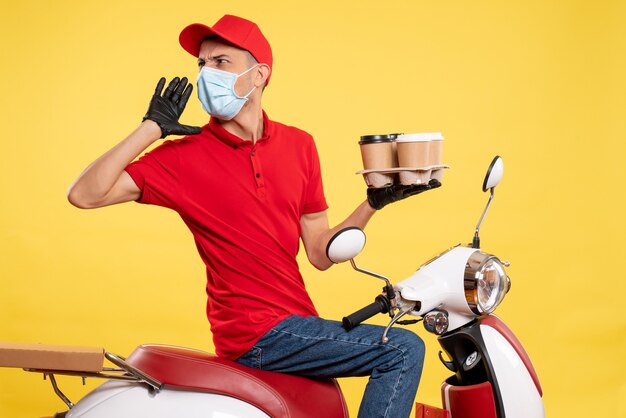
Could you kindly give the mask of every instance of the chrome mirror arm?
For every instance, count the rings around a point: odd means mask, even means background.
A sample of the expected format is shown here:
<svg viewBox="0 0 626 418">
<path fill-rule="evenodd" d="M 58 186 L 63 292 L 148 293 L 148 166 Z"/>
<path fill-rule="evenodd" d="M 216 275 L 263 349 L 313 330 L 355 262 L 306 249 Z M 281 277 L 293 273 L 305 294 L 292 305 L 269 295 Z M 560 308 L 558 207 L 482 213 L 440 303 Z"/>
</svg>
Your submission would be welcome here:
<svg viewBox="0 0 626 418">
<path fill-rule="evenodd" d="M 392 316 L 392 313 L 396 306 L 396 297 L 395 290 L 388 278 L 377 273 L 372 272 L 361 268 L 356 265 L 354 259 L 350 259 L 350 262 L 354 270 L 368 275 L 384 281 L 386 285 L 385 286 L 384 291 L 386 294 L 386 296 L 389 301 L 391 308 L 389 311 L 389 315 Z"/>
<path fill-rule="evenodd" d="M 476 249 L 480 248 L 480 245 L 479 230 L 492 202 L 494 195 L 494 191 L 495 187 L 490 188 L 490 196 L 488 200 L 487 204 L 477 224 L 475 230 L 475 232 L 472 243 L 472 248 L 476 248 Z"/>
<path fill-rule="evenodd" d="M 357 266 L 354 260 L 355 259 L 350 259 L 350 262 L 354 270 L 366 274 L 384 281 L 388 287 L 392 287 L 390 282 L 388 278 L 377 273 L 372 272 L 361 268 Z"/>
</svg>

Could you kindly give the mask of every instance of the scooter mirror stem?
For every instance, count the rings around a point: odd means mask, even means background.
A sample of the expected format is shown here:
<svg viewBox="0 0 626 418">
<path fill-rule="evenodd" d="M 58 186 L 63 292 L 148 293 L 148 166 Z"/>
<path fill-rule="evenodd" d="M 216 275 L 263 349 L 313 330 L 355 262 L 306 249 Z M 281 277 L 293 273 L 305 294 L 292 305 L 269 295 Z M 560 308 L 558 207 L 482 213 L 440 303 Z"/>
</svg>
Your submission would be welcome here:
<svg viewBox="0 0 626 418">
<path fill-rule="evenodd" d="M 355 259 L 350 259 L 350 262 L 354 270 L 371 276 L 382 280 L 386 282 L 387 286 L 391 286 L 389 279 L 384 276 L 381 275 L 361 268 L 357 266 L 354 260 Z"/>
<path fill-rule="evenodd" d="M 477 233 L 475 233 L 475 234 L 472 241 L 472 248 L 476 249 L 480 249 L 480 239 Z"/>
<path fill-rule="evenodd" d="M 480 245 L 479 230 L 484 219 L 489 209 L 494 196 L 494 191 L 495 187 L 490 188 L 490 196 L 486 206 L 479 220 L 477 226 L 476 224 L 475 233 L 472 242 L 472 248 L 476 248 L 476 249 L 480 248 Z"/>
<path fill-rule="evenodd" d="M 393 287 L 388 278 L 379 274 L 363 269 L 359 268 L 355 263 L 354 259 L 350 259 L 350 262 L 354 270 L 371 276 L 379 279 L 385 281 L 386 285 L 385 287 L 385 291 L 388 297 L 392 303 L 392 306 L 395 298 L 395 292 Z"/>
</svg>

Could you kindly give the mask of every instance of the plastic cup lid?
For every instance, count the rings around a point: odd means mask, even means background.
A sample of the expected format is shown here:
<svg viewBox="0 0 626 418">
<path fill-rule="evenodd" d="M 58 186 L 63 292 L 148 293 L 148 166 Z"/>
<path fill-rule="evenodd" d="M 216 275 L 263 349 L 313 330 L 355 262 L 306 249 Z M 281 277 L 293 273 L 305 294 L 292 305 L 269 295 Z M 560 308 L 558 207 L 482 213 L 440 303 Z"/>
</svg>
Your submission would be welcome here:
<svg viewBox="0 0 626 418">
<path fill-rule="evenodd" d="M 385 135 L 369 135 L 361 136 L 360 139 L 359 144 L 369 144 L 373 143 L 392 142 L 395 140 L 395 136 L 391 135 L 383 134 Z"/>
<path fill-rule="evenodd" d="M 417 133 L 405 134 L 399 135 L 396 139 L 397 142 L 421 142 L 437 140 L 443 140 L 444 138 L 440 132 L 432 132 L 430 133 Z"/>
</svg>

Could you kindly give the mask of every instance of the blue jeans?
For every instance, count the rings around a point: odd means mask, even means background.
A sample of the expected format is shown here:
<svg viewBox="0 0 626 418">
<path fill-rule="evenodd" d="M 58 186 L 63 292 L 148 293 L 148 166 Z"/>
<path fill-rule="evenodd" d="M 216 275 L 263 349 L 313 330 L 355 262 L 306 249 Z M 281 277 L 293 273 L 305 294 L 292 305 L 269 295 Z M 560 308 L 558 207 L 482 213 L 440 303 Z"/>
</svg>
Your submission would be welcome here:
<svg viewBox="0 0 626 418">
<path fill-rule="evenodd" d="M 270 371 L 293 374 L 314 378 L 332 378 L 356 376 L 370 376 L 360 407 L 358 417 L 363 418 L 383 417 L 390 418 L 400 418 L 409 417 L 421 375 L 425 349 L 423 341 L 414 333 L 400 328 L 392 328 L 389 334 L 389 343 L 381 344 L 384 327 L 362 324 L 347 333 L 338 321 L 332 321 L 312 316 L 304 317 L 293 315 L 280 322 L 257 342 L 250 350 L 236 361 L 246 366 Z"/>
</svg>

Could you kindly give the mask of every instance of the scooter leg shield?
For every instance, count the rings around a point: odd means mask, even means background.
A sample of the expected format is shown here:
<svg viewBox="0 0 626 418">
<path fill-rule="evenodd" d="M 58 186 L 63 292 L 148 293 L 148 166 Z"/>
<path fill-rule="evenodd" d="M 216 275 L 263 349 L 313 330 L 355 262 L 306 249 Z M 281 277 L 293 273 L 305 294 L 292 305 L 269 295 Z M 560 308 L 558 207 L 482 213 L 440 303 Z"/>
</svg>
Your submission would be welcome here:
<svg viewBox="0 0 626 418">
<path fill-rule="evenodd" d="M 457 418 L 497 418 L 493 392 L 490 382 L 484 382 L 479 384 L 466 386 L 460 386 L 452 385 L 447 382 L 444 382 L 441 389 L 442 393 L 442 402 L 446 410 L 450 411 L 452 417 Z"/>
</svg>

